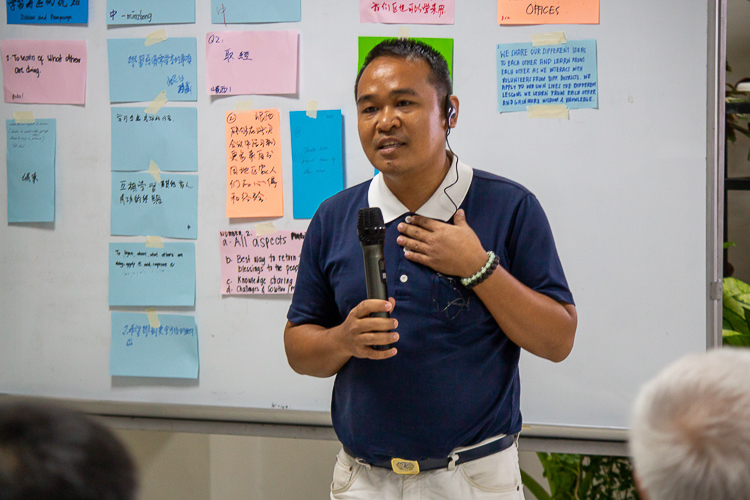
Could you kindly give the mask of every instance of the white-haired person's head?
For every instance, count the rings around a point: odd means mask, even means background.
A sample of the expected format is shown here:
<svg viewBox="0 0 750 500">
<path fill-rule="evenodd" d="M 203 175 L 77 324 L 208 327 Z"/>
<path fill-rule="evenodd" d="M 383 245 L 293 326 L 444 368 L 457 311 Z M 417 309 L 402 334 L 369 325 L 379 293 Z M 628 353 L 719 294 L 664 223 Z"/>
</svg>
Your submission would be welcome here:
<svg viewBox="0 0 750 500">
<path fill-rule="evenodd" d="M 636 474 L 641 490 L 649 500 L 750 500 L 750 351 L 734 348 L 727 348 L 700 354 L 688 355 L 669 366 L 641 388 L 635 402 L 631 421 L 630 448 Z"/>
</svg>

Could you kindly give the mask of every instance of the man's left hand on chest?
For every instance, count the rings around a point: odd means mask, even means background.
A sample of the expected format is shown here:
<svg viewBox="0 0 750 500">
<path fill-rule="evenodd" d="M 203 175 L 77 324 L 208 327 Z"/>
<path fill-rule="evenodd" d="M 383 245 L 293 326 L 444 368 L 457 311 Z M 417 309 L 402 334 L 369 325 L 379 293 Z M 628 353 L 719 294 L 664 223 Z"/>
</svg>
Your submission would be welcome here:
<svg viewBox="0 0 750 500">
<path fill-rule="evenodd" d="M 404 248 L 406 259 L 425 265 L 440 273 L 451 276 L 470 277 L 484 266 L 487 261 L 487 254 L 475 232 L 467 223 L 464 212 L 461 208 L 454 216 L 454 224 L 446 223 L 418 215 L 414 215 L 407 217 L 405 222 L 399 224 L 398 229 L 401 234 L 396 241 Z"/>
</svg>

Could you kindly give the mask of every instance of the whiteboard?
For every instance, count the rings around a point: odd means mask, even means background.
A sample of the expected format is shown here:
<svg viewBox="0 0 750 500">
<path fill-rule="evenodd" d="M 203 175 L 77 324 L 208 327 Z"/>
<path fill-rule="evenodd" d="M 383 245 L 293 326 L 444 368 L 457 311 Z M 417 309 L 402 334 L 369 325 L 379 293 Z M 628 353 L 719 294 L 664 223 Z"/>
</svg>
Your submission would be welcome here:
<svg viewBox="0 0 750 500">
<path fill-rule="evenodd" d="M 226 174 L 224 115 L 239 102 L 252 98 L 255 108 L 277 108 L 281 116 L 285 216 L 273 221 L 277 229 L 304 230 L 309 221 L 292 219 L 293 192 L 288 111 L 305 110 L 308 101 L 316 100 L 320 109 L 341 109 L 344 117 L 345 187 L 367 180 L 373 171 L 359 145 L 353 92 L 358 36 L 398 36 L 399 25 L 361 24 L 356 0 L 302 0 L 302 23 L 221 26 L 210 24 L 210 2 L 197 0 L 195 25 L 105 27 L 105 2 L 90 2 L 89 26 L 9 26 L 3 21 L 3 38 L 87 40 L 88 80 L 85 106 L 0 104 L 3 118 L 12 118 L 13 111 L 33 111 L 35 117 L 57 119 L 56 220 L 50 224 L 7 224 L 6 173 L 0 174 L 0 393 L 93 401 L 106 413 L 109 403 L 121 414 L 313 424 L 328 424 L 332 381 L 297 375 L 288 367 L 282 337 L 289 296 L 223 297 L 220 292 L 219 230 L 252 229 L 259 219 L 228 220 L 225 216 Z M 671 361 L 688 352 L 705 350 L 715 332 L 716 303 L 708 298 L 709 281 L 715 273 L 717 168 L 712 117 L 717 113 L 712 80 L 717 69 L 716 1 L 687 8 L 680 0 L 602 2 L 600 25 L 499 27 L 496 23 L 496 2 L 457 0 L 455 26 L 409 25 L 410 37 L 453 37 L 455 93 L 460 99 L 459 123 L 450 136 L 451 145 L 465 163 L 518 181 L 537 195 L 548 215 L 580 318 L 573 354 L 558 365 L 523 353 L 521 362 L 522 408 L 525 423 L 567 428 L 616 429 L 626 427 L 629 407 L 639 386 Z M 198 104 L 170 102 L 168 106 L 198 106 L 199 218 L 196 244 L 197 292 L 195 308 L 158 308 L 159 313 L 194 314 L 199 329 L 200 377 L 194 381 L 109 377 L 110 309 L 108 302 L 108 243 L 146 239 L 110 236 L 110 118 L 106 42 L 109 38 L 142 38 L 162 27 L 169 37 L 198 37 Z M 571 110 L 569 120 L 528 118 L 526 113 L 497 113 L 496 44 L 528 42 L 532 34 L 563 30 L 568 40 L 596 39 L 598 56 L 599 109 Z M 297 30 L 300 34 L 298 91 L 297 95 L 211 97 L 205 94 L 205 33 L 223 30 Z M 0 140 L 0 157 L 5 158 L 6 142 Z"/>
</svg>

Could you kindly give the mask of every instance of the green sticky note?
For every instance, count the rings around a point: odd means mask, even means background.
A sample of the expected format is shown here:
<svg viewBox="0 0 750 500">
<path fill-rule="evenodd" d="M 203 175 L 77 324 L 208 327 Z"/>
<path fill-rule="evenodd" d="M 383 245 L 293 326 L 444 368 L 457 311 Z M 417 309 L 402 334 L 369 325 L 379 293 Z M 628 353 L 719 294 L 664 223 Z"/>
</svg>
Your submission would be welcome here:
<svg viewBox="0 0 750 500">
<path fill-rule="evenodd" d="M 452 80 L 453 78 L 453 38 L 415 38 L 413 39 L 422 42 L 436 49 L 446 60 Z M 376 45 L 382 41 L 392 37 L 359 37 L 358 42 L 358 70 L 361 68 L 367 55 Z"/>
</svg>

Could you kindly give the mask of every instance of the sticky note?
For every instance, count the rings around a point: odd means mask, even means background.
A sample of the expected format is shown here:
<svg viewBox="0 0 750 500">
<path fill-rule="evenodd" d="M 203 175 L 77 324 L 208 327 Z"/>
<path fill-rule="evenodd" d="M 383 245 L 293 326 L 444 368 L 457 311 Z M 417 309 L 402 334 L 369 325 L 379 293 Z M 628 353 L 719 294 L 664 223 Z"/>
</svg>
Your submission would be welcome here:
<svg viewBox="0 0 750 500">
<path fill-rule="evenodd" d="M 364 23 L 415 24 L 454 24 L 455 0 L 443 0 L 436 2 L 415 2 L 401 3 L 367 0 L 360 0 L 360 22 Z"/>
<path fill-rule="evenodd" d="M 227 218 L 251 217 L 283 217 L 283 196 L 280 130 L 278 109 L 261 109 L 246 112 L 230 111 L 226 113 L 226 128 L 228 180 L 227 195 Z"/>
<path fill-rule="evenodd" d="M 55 217 L 55 171 L 56 149 L 56 119 L 38 119 L 31 123 L 19 123 L 9 118 L 6 122 L 7 142 L 7 184 L 8 222 L 52 222 Z"/>
<path fill-rule="evenodd" d="M 416 40 L 423 42 L 437 50 L 446 60 L 450 72 L 452 77 L 453 61 L 453 39 L 449 38 L 412 38 Z M 376 45 L 382 41 L 393 37 L 358 37 L 358 62 L 357 69 L 361 68 L 367 55 Z"/>
<path fill-rule="evenodd" d="M 596 46 L 596 40 L 570 40 L 565 44 L 536 47 L 531 43 L 501 44 L 497 45 L 497 64 L 498 108 L 499 112 L 527 111 L 527 106 L 538 105 L 563 105 L 569 109 L 598 108 L 598 84 Z"/>
<path fill-rule="evenodd" d="M 166 98 L 170 101 L 197 101 L 197 80 L 196 57 L 197 43 L 195 38 L 169 38 L 165 41 L 148 47 L 144 45 L 145 38 L 133 39 L 107 39 L 110 94 L 110 102 L 150 102 L 162 91 L 166 91 Z"/>
<path fill-rule="evenodd" d="M 342 115 L 340 110 L 318 110 L 316 119 L 310 118 L 305 112 L 299 111 L 290 112 L 290 124 L 292 148 L 293 186 L 293 214 L 296 219 L 312 218 L 321 202 L 343 189 L 343 148 Z"/>
<path fill-rule="evenodd" d="M 154 114 L 146 114 L 141 107 L 111 107 L 111 169 L 121 171 L 139 171 L 148 170 L 151 161 L 157 164 L 161 171 L 198 171 L 198 156 L 197 109 L 193 107 L 165 107 Z"/>
<path fill-rule="evenodd" d="M 179 315 L 160 315 L 160 326 L 152 326 L 146 314 L 126 312 L 111 312 L 111 338 L 109 375 L 114 376 L 157 377 L 197 379 L 199 372 L 198 333 L 194 317 Z"/>
<path fill-rule="evenodd" d="M 301 21 L 301 0 L 276 0 L 272 1 L 262 0 L 211 0 L 211 23 L 216 24 L 254 23 L 297 22 Z"/>
<path fill-rule="evenodd" d="M 516 0 L 498 0 L 497 23 L 503 25 L 557 24 L 599 24 L 599 0 L 551 0 L 541 3 L 520 2 Z"/>
<path fill-rule="evenodd" d="M 158 235 L 165 237 L 197 239 L 198 175 L 166 173 L 161 173 L 161 181 L 157 182 L 149 172 L 112 172 L 111 209 L 111 235 L 135 236 Z"/>
<path fill-rule="evenodd" d="M 73 104 L 85 104 L 86 88 L 87 57 L 86 42 L 63 40 L 54 41 L 42 40 L 1 40 L 0 45 L 4 87 L 4 101 L 10 103 Z"/>
<path fill-rule="evenodd" d="M 218 32 L 208 33 L 206 37 L 207 90 L 209 95 L 269 94 L 293 94 L 297 92 L 298 45 L 299 34 L 295 31 L 237 31 L 233 32 Z"/>
<path fill-rule="evenodd" d="M 88 0 L 39 1 L 19 0 L 6 0 L 7 14 L 7 24 L 88 24 Z"/>
<path fill-rule="evenodd" d="M 161 0 L 157 1 L 139 0 L 107 0 L 107 25 L 173 24 L 184 23 L 195 23 L 195 0 Z"/>
<path fill-rule="evenodd" d="M 177 242 L 164 244 L 164 248 L 146 248 L 143 243 L 109 243 L 109 306 L 195 306 L 195 246 L 193 242 Z"/>
<path fill-rule="evenodd" d="M 306 231 L 280 231 L 267 235 L 261 235 L 251 230 L 219 231 L 219 242 L 222 274 L 221 285 L 221 294 L 226 295 L 265 294 L 290 294 L 294 292 L 300 254 Z"/>
</svg>

